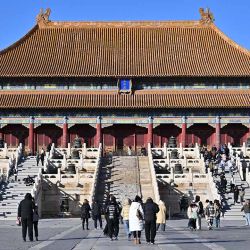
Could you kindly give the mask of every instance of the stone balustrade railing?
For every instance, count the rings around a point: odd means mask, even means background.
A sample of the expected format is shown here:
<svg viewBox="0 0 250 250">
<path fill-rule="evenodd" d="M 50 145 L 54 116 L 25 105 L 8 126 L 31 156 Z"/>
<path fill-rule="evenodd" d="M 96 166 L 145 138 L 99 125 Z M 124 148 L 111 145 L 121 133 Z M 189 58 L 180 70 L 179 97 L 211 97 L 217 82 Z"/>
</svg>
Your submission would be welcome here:
<svg viewBox="0 0 250 250">
<path fill-rule="evenodd" d="M 158 184 L 157 182 L 155 169 L 154 167 L 152 151 L 150 143 L 148 145 L 148 157 L 150 170 L 152 182 L 153 191 L 155 196 L 155 202 L 158 203 L 160 199 Z"/>
<path fill-rule="evenodd" d="M 97 157 L 96 167 L 93 177 L 93 181 L 90 194 L 89 200 L 92 204 L 93 199 L 97 198 L 96 197 L 97 188 L 99 172 L 100 172 L 101 163 L 102 149 L 102 144 L 100 143 L 98 148 L 97 150 L 97 154 L 95 154 L 95 157 Z M 93 150 L 95 151 L 91 151 L 94 153 L 96 153 L 96 150 Z M 91 155 L 92 157 L 92 154 Z"/>
<path fill-rule="evenodd" d="M 186 159 L 188 158 L 180 159 L 173 159 L 167 158 L 169 159 L 153 159 L 153 162 L 155 166 L 166 167 L 166 164 L 169 168 L 173 168 L 175 165 L 176 164 L 181 164 L 183 168 L 187 169 L 193 167 L 201 167 L 201 169 L 205 169 L 205 164 L 204 159 Z"/>
<path fill-rule="evenodd" d="M 4 147 L 2 148 L 0 148 L 0 158 L 6 159 L 8 156 L 8 150 L 7 143 L 4 143 Z"/>
<path fill-rule="evenodd" d="M 55 184 L 59 182 L 62 184 L 74 184 L 75 182 L 76 186 L 78 183 L 83 183 L 90 179 L 94 179 L 94 174 L 90 173 L 87 173 L 79 174 L 77 171 L 76 174 L 62 174 L 60 171 L 60 169 L 58 169 L 58 173 L 56 174 L 44 174 L 43 177 L 44 179 L 48 180 L 52 183 Z"/>
<path fill-rule="evenodd" d="M 7 178 L 9 178 L 10 170 L 15 168 L 17 172 L 18 164 L 22 156 L 22 146 L 21 142 L 17 148 L 8 148 L 8 153 L 10 154 L 9 157 L 7 168 Z M 11 155 L 10 153 L 11 151 Z"/>
<path fill-rule="evenodd" d="M 35 182 L 31 190 L 31 194 L 34 199 L 35 202 L 38 208 L 38 213 L 41 218 L 42 200 L 42 180 L 43 182 L 42 168 L 39 168 L 37 177 L 35 177 Z"/>
<path fill-rule="evenodd" d="M 200 174 L 189 172 L 190 173 L 182 174 L 172 174 L 174 173 L 168 174 L 156 174 L 156 178 L 160 181 L 165 181 L 163 182 L 171 183 L 173 179 L 173 181 L 177 184 L 184 183 L 208 183 L 208 178 L 207 174 Z"/>
</svg>

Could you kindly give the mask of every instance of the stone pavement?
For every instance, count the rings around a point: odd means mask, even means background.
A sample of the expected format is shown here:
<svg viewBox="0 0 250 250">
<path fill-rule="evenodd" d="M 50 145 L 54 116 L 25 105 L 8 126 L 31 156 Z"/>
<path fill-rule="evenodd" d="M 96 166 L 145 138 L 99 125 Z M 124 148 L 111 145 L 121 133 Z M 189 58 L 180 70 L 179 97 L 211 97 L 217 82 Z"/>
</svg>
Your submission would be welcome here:
<svg viewBox="0 0 250 250">
<path fill-rule="evenodd" d="M 230 249 L 234 250 L 244 249 L 248 249 L 250 242 L 250 227 L 244 226 L 244 220 L 240 221 L 221 221 L 221 229 L 209 231 L 205 225 L 205 221 L 203 221 L 203 231 L 190 232 L 187 228 L 187 220 L 172 220 L 167 222 L 166 232 L 158 232 L 155 245 L 145 245 L 144 230 L 142 233 L 142 245 L 134 245 L 132 241 L 127 241 L 124 231 L 121 224 L 120 231 L 119 240 L 111 242 L 108 238 L 104 237 L 101 230 L 92 230 L 93 226 L 91 222 L 91 230 L 85 232 L 81 228 L 80 219 L 73 219 L 44 219 L 39 222 L 39 242 L 23 242 L 21 235 L 21 227 L 16 226 L 14 221 L 1 221 L 0 228 L 0 250 L 11 250 L 18 249 L 22 250 L 31 249 L 36 250 L 40 249 L 53 250 L 110 250 L 138 250 L 136 249 L 145 250 L 149 249 L 166 250 L 178 250 L 183 249 L 187 250 L 210 249 L 215 250 Z"/>
</svg>

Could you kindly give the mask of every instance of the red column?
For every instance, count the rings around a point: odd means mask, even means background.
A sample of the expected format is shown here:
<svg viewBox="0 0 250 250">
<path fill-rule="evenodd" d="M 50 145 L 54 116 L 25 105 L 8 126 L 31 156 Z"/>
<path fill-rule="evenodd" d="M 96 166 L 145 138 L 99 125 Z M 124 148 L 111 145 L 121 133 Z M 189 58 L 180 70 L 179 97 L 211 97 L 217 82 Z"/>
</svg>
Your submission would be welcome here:
<svg viewBox="0 0 250 250">
<path fill-rule="evenodd" d="M 5 139 L 3 138 L 4 136 L 2 130 L 0 128 L 0 139 Z"/>
<path fill-rule="evenodd" d="M 217 148 L 218 150 L 219 148 L 221 143 L 221 139 L 220 126 L 220 118 L 218 115 L 216 118 L 215 136 L 215 145 Z"/>
<path fill-rule="evenodd" d="M 96 137 L 95 146 L 98 147 L 99 147 L 99 144 L 102 143 L 102 132 L 101 121 L 101 117 L 98 116 L 97 118 L 96 129 Z"/>
<path fill-rule="evenodd" d="M 150 143 L 152 146 L 153 142 L 153 119 L 154 118 L 150 117 L 148 119 L 148 130 L 147 139 L 147 143 Z"/>
<path fill-rule="evenodd" d="M 66 117 L 64 117 L 63 130 L 62 146 L 62 147 L 67 148 L 68 144 L 68 121 L 67 123 L 68 118 Z"/>
<path fill-rule="evenodd" d="M 29 148 L 31 155 L 34 155 L 34 118 L 32 117 L 30 117 L 29 130 Z"/>
<path fill-rule="evenodd" d="M 186 121 L 186 117 L 182 117 L 182 128 L 181 139 L 182 147 L 185 147 L 186 145 L 186 132 L 187 126 Z"/>
</svg>

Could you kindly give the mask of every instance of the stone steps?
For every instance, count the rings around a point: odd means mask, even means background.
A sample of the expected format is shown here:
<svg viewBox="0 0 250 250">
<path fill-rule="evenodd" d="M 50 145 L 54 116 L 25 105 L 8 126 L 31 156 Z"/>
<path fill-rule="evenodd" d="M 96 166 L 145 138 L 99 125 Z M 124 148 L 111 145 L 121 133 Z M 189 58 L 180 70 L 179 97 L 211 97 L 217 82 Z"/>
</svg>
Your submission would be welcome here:
<svg viewBox="0 0 250 250">
<path fill-rule="evenodd" d="M 0 220 L 15 220 L 17 216 L 17 210 L 18 204 L 22 200 L 23 200 L 26 193 L 31 192 L 33 185 L 27 186 L 24 184 L 23 179 L 27 177 L 29 174 L 32 178 L 33 177 L 37 176 L 38 172 L 38 168 L 36 165 L 36 158 L 34 157 L 28 157 L 24 162 L 20 163 L 18 167 L 17 182 L 15 182 L 13 177 L 11 177 L 11 181 L 1 192 L 3 200 L 1 201 L 0 202 Z"/>
</svg>

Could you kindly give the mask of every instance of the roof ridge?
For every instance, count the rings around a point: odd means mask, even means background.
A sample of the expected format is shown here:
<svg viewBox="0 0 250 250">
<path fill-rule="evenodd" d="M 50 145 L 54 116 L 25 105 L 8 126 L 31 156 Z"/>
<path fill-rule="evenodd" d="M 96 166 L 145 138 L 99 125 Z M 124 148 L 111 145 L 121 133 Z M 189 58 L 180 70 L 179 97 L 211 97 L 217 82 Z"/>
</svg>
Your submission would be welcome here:
<svg viewBox="0 0 250 250">
<path fill-rule="evenodd" d="M 31 28 L 25 35 L 15 42 L 2 50 L 0 50 L 0 55 L 1 55 L 10 50 L 16 47 L 28 38 L 30 37 L 30 35 L 34 33 L 39 27 L 37 24 Z"/>
<path fill-rule="evenodd" d="M 221 32 L 220 28 L 213 23 L 211 23 L 211 27 L 221 38 L 232 46 L 244 53 L 248 56 L 250 56 L 250 51 L 242 46 L 240 45 L 228 36 L 222 31 Z"/>
<path fill-rule="evenodd" d="M 51 21 L 44 23 L 38 24 L 40 29 L 41 28 L 84 28 L 90 28 L 95 27 L 102 28 L 100 27 L 107 28 L 117 28 L 122 27 L 127 28 L 131 27 L 132 28 L 147 28 L 151 27 L 153 28 L 157 27 L 161 28 L 168 27 L 177 27 L 175 26 L 182 27 L 201 27 L 208 26 L 203 24 L 198 20 L 178 20 L 174 21 L 170 20 L 132 20 L 130 21 Z"/>
</svg>

